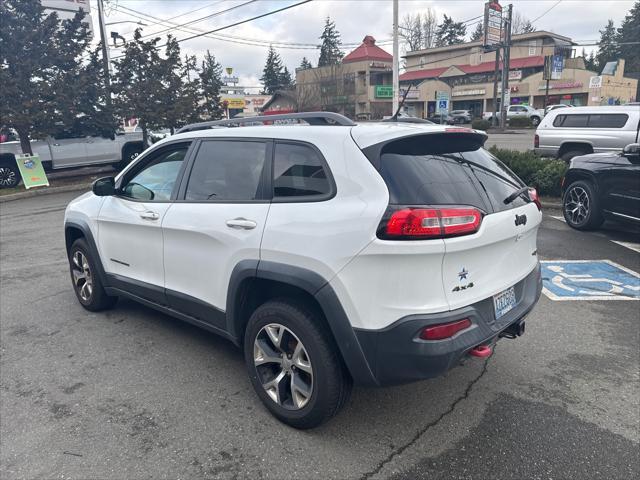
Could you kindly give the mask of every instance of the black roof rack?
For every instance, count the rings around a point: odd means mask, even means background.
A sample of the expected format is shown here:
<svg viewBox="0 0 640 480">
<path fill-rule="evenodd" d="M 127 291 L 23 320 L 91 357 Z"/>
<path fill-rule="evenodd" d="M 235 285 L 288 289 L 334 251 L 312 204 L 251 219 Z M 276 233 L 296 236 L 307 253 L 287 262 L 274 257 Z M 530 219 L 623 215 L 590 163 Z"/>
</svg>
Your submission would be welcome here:
<svg viewBox="0 0 640 480">
<path fill-rule="evenodd" d="M 233 127 L 237 127 L 243 125 L 257 125 L 282 120 L 301 120 L 311 125 L 342 126 L 355 126 L 356 123 L 344 116 L 333 112 L 304 112 L 302 113 L 295 113 L 268 115 L 220 120 L 190 124 L 183 127 L 175 133 L 182 133 L 216 128 Z"/>
</svg>

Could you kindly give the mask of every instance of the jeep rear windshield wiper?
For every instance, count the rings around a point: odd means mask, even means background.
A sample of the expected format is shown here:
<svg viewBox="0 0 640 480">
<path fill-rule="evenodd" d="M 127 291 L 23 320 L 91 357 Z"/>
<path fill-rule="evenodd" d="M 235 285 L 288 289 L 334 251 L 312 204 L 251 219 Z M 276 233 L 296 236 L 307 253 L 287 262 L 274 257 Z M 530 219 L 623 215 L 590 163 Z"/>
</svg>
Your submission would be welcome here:
<svg viewBox="0 0 640 480">
<path fill-rule="evenodd" d="M 529 189 L 529 187 L 523 187 L 513 193 L 506 198 L 504 200 L 504 204 L 507 205 L 511 203 L 517 198 L 523 194 L 528 193 Z"/>
</svg>

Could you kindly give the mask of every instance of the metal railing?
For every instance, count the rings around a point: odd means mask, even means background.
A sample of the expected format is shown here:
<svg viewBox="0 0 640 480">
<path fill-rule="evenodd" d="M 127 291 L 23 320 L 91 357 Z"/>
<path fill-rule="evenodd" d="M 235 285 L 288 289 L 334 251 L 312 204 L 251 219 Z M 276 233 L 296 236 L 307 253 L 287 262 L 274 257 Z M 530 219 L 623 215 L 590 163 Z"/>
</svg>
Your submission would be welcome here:
<svg viewBox="0 0 640 480">
<path fill-rule="evenodd" d="M 262 125 L 279 121 L 297 120 L 299 123 L 303 122 L 312 125 L 335 126 L 354 126 L 357 124 L 348 118 L 340 114 L 332 112 L 305 112 L 301 113 L 294 113 L 284 114 L 266 115 L 233 119 L 227 119 L 196 123 L 187 125 L 178 130 L 176 133 L 182 133 L 216 128 L 235 127 L 251 125 Z"/>
</svg>

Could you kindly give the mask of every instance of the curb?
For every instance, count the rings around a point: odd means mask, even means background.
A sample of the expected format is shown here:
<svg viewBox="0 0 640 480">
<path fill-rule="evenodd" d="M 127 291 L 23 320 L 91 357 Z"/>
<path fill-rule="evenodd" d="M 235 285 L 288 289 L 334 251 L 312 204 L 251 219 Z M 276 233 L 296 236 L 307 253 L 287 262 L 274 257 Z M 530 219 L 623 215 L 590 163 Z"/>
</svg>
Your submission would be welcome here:
<svg viewBox="0 0 640 480">
<path fill-rule="evenodd" d="M 562 203 L 552 202 L 541 201 L 541 204 L 543 208 L 558 209 L 562 209 Z"/>
<path fill-rule="evenodd" d="M 12 194 L 4 195 L 0 195 L 0 203 L 4 203 L 31 197 L 47 195 L 51 194 L 86 190 L 90 189 L 93 182 L 88 183 L 76 184 L 55 187 L 47 187 L 43 189 L 27 190 L 28 191 Z"/>
</svg>

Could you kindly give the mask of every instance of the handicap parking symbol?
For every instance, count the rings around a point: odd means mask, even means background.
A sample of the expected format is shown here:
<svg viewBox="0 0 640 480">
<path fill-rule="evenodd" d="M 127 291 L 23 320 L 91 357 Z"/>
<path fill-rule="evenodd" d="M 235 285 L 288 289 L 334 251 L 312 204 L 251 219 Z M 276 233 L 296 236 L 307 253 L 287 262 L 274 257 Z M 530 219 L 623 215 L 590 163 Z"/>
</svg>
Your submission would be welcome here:
<svg viewBox="0 0 640 480">
<path fill-rule="evenodd" d="M 559 261 L 542 261 L 543 292 L 552 300 L 640 300 L 640 274 L 608 260 L 598 260 L 590 261 L 586 260 L 572 261 L 557 260 Z"/>
</svg>

